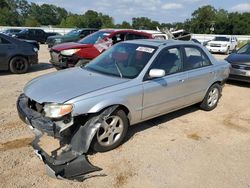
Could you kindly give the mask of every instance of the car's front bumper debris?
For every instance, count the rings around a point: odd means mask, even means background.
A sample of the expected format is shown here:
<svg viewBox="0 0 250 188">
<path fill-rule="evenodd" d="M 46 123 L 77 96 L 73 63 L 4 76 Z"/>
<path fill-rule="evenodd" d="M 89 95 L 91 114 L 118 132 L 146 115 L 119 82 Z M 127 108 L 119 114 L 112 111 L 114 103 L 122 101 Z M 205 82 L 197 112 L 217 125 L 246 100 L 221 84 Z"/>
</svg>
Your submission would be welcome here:
<svg viewBox="0 0 250 188">
<path fill-rule="evenodd" d="M 67 138 L 66 137 L 67 143 L 63 136 L 59 134 L 60 128 L 50 119 L 43 116 L 39 113 L 29 107 L 28 102 L 29 99 L 23 94 L 21 94 L 18 99 L 17 104 L 17 109 L 20 117 L 35 133 L 36 137 L 32 144 L 36 154 L 42 159 L 46 166 L 48 174 L 53 177 L 60 178 L 72 179 L 80 181 L 93 176 L 99 176 L 101 175 L 93 175 L 89 173 L 102 170 L 99 168 L 90 164 L 86 156 L 93 138 L 106 117 L 107 117 L 119 106 L 113 106 L 104 110 L 101 113 L 85 123 L 84 125 L 78 124 L 74 134 Z M 39 145 L 40 138 L 42 137 L 44 133 L 55 138 L 59 139 L 60 143 L 60 147 L 55 150 L 51 152 L 51 155 L 47 154 Z M 64 150 L 61 149 L 66 146 L 68 147 Z M 62 150 L 62 152 L 58 151 Z"/>
</svg>

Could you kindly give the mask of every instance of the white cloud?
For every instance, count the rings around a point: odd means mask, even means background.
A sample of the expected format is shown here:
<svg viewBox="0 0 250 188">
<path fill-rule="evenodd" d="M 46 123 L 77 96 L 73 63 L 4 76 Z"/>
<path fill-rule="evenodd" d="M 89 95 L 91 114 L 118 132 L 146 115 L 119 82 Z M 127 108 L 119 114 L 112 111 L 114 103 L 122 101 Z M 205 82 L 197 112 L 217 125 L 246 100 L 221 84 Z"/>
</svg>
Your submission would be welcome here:
<svg viewBox="0 0 250 188">
<path fill-rule="evenodd" d="M 234 11 L 241 12 L 250 12 L 250 3 L 242 3 L 240 4 L 239 4 L 235 6 L 234 5 L 231 9 Z"/>
<path fill-rule="evenodd" d="M 168 10 L 181 9 L 183 8 L 183 5 L 178 3 L 167 3 L 162 5 L 162 9 Z"/>
</svg>

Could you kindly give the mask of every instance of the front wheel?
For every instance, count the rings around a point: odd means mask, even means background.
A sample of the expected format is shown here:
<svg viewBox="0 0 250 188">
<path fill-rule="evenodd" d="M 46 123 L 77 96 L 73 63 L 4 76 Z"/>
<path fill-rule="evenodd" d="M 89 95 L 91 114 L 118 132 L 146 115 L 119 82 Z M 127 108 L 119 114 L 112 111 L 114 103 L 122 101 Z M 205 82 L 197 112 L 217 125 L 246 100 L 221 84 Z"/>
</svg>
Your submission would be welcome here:
<svg viewBox="0 0 250 188">
<path fill-rule="evenodd" d="M 92 144 L 92 149 L 97 152 L 105 152 L 113 149 L 119 146 L 125 137 L 128 128 L 129 122 L 128 124 L 128 119 L 124 111 L 119 109 L 115 111 L 103 121 L 100 127 L 97 132 Z"/>
<path fill-rule="evenodd" d="M 208 111 L 214 110 L 213 109 L 217 106 L 219 99 L 221 95 L 221 91 L 222 89 L 220 85 L 219 84 L 215 84 L 211 86 L 208 90 L 205 97 L 202 102 L 200 106 L 203 110 Z"/>
</svg>

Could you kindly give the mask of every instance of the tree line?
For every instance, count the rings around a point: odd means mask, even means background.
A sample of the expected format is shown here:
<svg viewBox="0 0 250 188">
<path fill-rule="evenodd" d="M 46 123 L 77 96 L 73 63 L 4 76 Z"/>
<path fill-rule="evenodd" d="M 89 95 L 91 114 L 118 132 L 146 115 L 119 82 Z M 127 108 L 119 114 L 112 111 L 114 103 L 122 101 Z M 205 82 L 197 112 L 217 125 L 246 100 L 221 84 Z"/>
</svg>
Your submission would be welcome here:
<svg viewBox="0 0 250 188">
<path fill-rule="evenodd" d="M 145 29 L 156 29 L 156 27 L 165 28 L 184 29 L 193 33 L 209 34 L 207 33 L 223 34 L 246 35 L 250 34 L 250 13 L 248 12 L 241 13 L 235 12 L 229 12 L 223 9 L 216 9 L 209 5 L 203 6 L 199 8 L 192 13 L 191 18 L 187 19 L 183 22 L 171 23 L 162 23 L 150 19 L 146 17 L 136 17 L 132 18 L 131 22 L 124 21 L 120 24 L 115 24 L 113 19 L 111 16 L 91 10 L 86 11 L 84 14 L 74 14 L 61 7 L 49 4 L 45 4 L 39 5 L 35 3 L 29 3 L 25 0 L 0 0 L 0 26 L 25 26 L 29 27 L 46 26 L 50 25 L 55 27 L 72 28 L 76 27 L 81 28 L 87 27 L 94 28 L 122 28 Z"/>
</svg>

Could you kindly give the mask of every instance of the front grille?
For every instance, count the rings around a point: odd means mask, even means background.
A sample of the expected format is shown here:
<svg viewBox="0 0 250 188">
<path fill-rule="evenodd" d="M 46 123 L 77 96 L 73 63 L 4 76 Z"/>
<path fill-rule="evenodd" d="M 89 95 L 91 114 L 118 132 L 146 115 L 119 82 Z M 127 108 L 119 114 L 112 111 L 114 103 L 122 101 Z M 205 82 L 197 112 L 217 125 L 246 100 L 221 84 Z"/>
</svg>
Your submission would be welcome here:
<svg viewBox="0 0 250 188">
<path fill-rule="evenodd" d="M 41 113 L 45 112 L 43 110 L 43 104 L 41 104 L 33 100 L 29 99 L 28 102 L 28 104 L 29 108 L 30 108 L 40 113 Z"/>
<path fill-rule="evenodd" d="M 238 65 L 235 64 L 230 65 L 232 66 L 232 68 L 246 70 L 250 70 L 250 66 L 242 65 L 238 64 L 240 65 L 236 64 Z"/>
<path fill-rule="evenodd" d="M 221 47 L 221 45 L 219 44 L 210 44 L 211 47 Z"/>
</svg>

